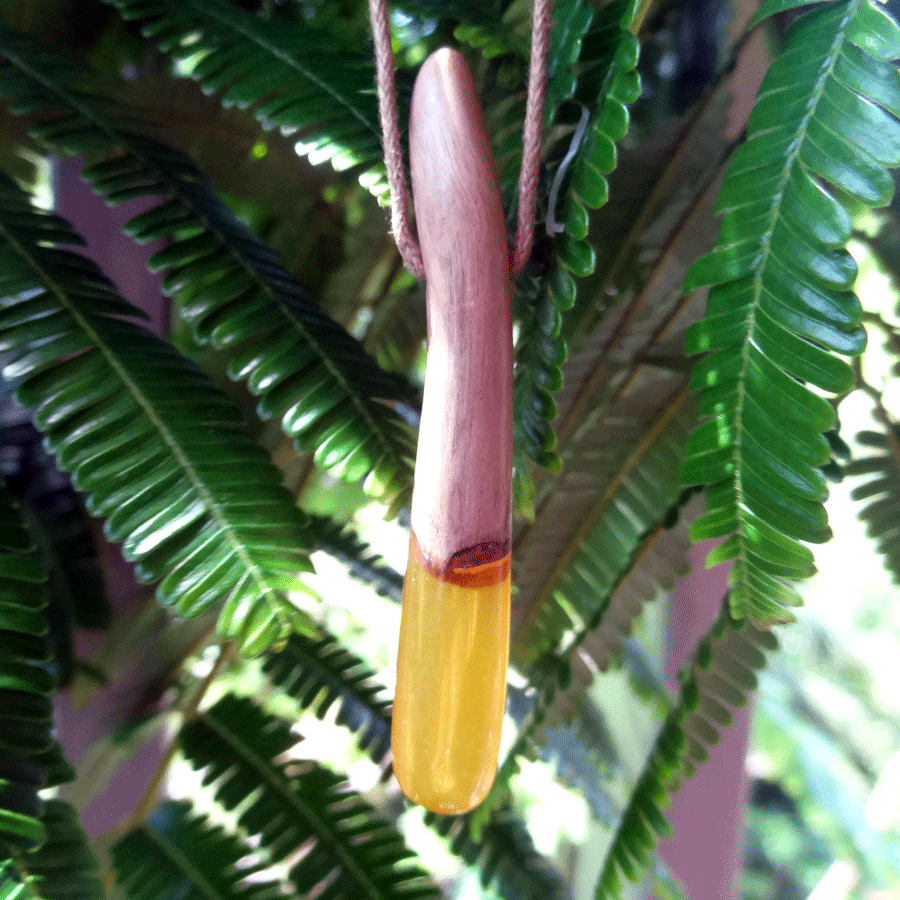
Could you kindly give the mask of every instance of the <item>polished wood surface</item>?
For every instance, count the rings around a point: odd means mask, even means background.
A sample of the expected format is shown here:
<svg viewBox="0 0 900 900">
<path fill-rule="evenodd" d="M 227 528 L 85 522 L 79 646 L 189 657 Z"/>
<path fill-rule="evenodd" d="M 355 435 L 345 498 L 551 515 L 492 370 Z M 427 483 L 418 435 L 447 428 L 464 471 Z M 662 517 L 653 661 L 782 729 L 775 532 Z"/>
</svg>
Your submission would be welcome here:
<svg viewBox="0 0 900 900">
<path fill-rule="evenodd" d="M 414 88 L 410 124 L 411 175 L 419 241 L 425 266 L 428 318 L 428 354 L 411 517 L 412 525 L 426 567 L 439 578 L 456 570 L 500 560 L 509 554 L 512 438 L 512 341 L 509 265 L 504 217 L 495 166 L 476 90 L 464 58 L 446 47 L 433 53 L 422 66 Z"/>
</svg>

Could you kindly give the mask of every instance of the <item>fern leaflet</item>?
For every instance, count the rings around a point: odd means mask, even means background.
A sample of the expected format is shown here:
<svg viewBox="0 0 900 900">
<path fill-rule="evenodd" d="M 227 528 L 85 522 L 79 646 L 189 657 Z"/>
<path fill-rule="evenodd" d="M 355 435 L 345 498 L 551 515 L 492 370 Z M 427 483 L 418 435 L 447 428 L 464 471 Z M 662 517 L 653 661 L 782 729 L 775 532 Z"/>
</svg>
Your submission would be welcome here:
<svg viewBox="0 0 900 900">
<path fill-rule="evenodd" d="M 158 597 L 189 618 L 223 601 L 218 625 L 223 635 L 235 638 L 248 654 L 258 653 L 296 628 L 309 628 L 309 619 L 288 594 L 310 593 L 299 577 L 310 569 L 300 514 L 266 453 L 250 438 L 239 412 L 195 365 L 131 320 L 137 314 L 91 260 L 64 247 L 83 243 L 64 219 L 33 207 L 20 189 L 5 177 L 0 183 L 0 347 L 10 353 L 2 375 L 19 383 L 15 394 L 24 405 L 36 407 L 34 419 L 62 468 L 72 473 L 73 484 L 87 495 L 88 511 L 104 518 L 108 538 L 122 542 L 125 558 L 138 562 L 138 575 L 145 581 L 160 581 Z"/>
<path fill-rule="evenodd" d="M 120 886 L 128 900 L 158 900 L 162 897 L 178 897 L 182 900 L 271 900 L 281 895 L 282 885 L 269 879 L 261 880 L 259 875 L 264 869 L 263 863 L 238 837 L 220 826 L 211 825 L 205 817 L 193 813 L 188 804 L 168 801 L 159 805 L 144 824 L 128 833 L 112 847 L 112 858 Z"/>
<path fill-rule="evenodd" d="M 371 900 L 435 898 L 438 891 L 415 864 L 398 833 L 377 819 L 366 802 L 351 790 L 343 779 L 309 761 L 274 762 L 298 743 L 288 723 L 267 715 L 251 701 L 228 695 L 182 730 L 179 740 L 189 760 L 198 768 L 206 768 L 205 783 L 214 783 L 217 798 L 227 810 L 240 806 L 238 822 L 249 835 L 257 835 L 273 860 L 293 858 L 289 878 L 301 896 L 327 889 L 327 896 L 336 900 L 367 897 Z M 297 851 L 310 844 L 308 851 L 294 862 Z"/>
<path fill-rule="evenodd" d="M 137 196 L 154 198 L 155 206 L 131 220 L 125 228 L 139 242 L 164 239 L 168 245 L 151 259 L 150 266 L 164 273 L 164 288 L 179 295 L 182 311 L 199 342 L 229 353 L 229 377 L 244 381 L 259 398 L 258 411 L 263 418 L 276 417 L 300 450 L 314 453 L 317 462 L 349 482 L 365 478 L 370 493 L 402 505 L 411 491 L 413 438 L 409 428 L 394 410 L 373 398 L 397 398 L 406 392 L 402 380 L 381 370 L 341 326 L 320 312 L 315 301 L 285 269 L 277 254 L 246 227 L 213 192 L 207 176 L 189 157 L 138 133 L 129 119 L 116 112 L 109 99 L 84 87 L 90 74 L 46 51 L 34 47 L 26 37 L 4 30 L 0 35 L 0 93 L 14 98 L 13 110 L 51 118 L 32 128 L 32 134 L 44 143 L 70 153 L 102 152 L 105 158 L 84 170 L 84 176 L 107 202 L 116 204 Z"/>
<path fill-rule="evenodd" d="M 888 425 L 883 432 L 863 431 L 856 436 L 857 442 L 870 451 L 867 455 L 851 459 L 844 468 L 848 476 L 866 479 L 852 489 L 851 497 L 861 504 L 860 516 L 865 521 L 868 533 L 874 540 L 895 582 L 900 582 L 900 532 L 897 527 L 900 508 L 900 429 L 895 425 Z"/>
<path fill-rule="evenodd" d="M 778 645 L 772 633 L 733 619 L 726 606 L 695 652 L 694 661 L 682 673 L 680 698 L 665 719 L 628 803 L 619 820 L 601 872 L 596 891 L 596 900 L 617 900 L 621 895 L 623 877 L 637 882 L 651 861 L 658 838 L 671 836 L 671 829 L 662 812 L 683 778 L 691 777 L 697 764 L 707 760 L 706 746 L 718 742 L 720 730 L 731 725 L 731 715 L 727 707 L 742 705 L 756 685 L 755 672 L 764 666 L 767 654 Z"/>
<path fill-rule="evenodd" d="M 330 635 L 315 640 L 296 633 L 279 652 L 268 655 L 264 664 L 264 671 L 275 684 L 321 719 L 335 703 L 339 705 L 338 722 L 358 734 L 360 744 L 376 762 L 385 767 L 390 747 L 390 702 L 383 698 L 384 689 L 364 662 L 344 648 Z"/>
<path fill-rule="evenodd" d="M 682 471 L 683 483 L 707 485 L 707 512 L 693 526 L 693 539 L 725 537 L 708 561 L 736 560 L 729 577 L 732 612 L 764 623 L 791 620 L 788 608 L 800 601 L 790 582 L 813 573 L 812 554 L 803 542 L 821 542 L 830 536 L 822 500 L 827 490 L 820 467 L 829 460 L 828 444 L 822 434 L 835 424 L 833 407 L 822 395 L 844 392 L 854 380 L 849 364 L 832 354 L 856 354 L 864 348 L 865 334 L 859 325 L 860 305 L 852 290 L 856 267 L 844 247 L 852 230 L 847 210 L 828 185 L 869 206 L 888 202 L 894 185 L 887 167 L 900 163 L 900 75 L 886 61 L 900 54 L 900 30 L 868 0 L 845 0 L 824 5 L 799 17 L 791 28 L 783 51 L 766 76 L 747 127 L 747 140 L 734 154 L 717 202 L 724 217 L 716 247 L 687 272 L 685 290 L 710 285 L 706 316 L 687 332 L 686 350 L 708 354 L 695 365 L 692 384 L 700 391 L 701 424 L 690 438 Z"/>
<path fill-rule="evenodd" d="M 222 0 L 190 0 L 174 5 L 166 0 L 108 0 L 127 19 L 140 20 L 144 34 L 156 41 L 163 50 L 189 63 L 190 75 L 208 92 L 219 92 L 225 104 L 251 109 L 264 128 L 277 128 L 288 134 L 303 131 L 296 148 L 315 164 L 330 162 L 337 170 L 358 169 L 360 182 L 380 198 L 387 191 L 374 90 L 374 66 L 370 55 L 341 41 L 336 33 L 318 30 L 307 23 L 291 27 L 283 21 L 256 16 Z"/>
</svg>

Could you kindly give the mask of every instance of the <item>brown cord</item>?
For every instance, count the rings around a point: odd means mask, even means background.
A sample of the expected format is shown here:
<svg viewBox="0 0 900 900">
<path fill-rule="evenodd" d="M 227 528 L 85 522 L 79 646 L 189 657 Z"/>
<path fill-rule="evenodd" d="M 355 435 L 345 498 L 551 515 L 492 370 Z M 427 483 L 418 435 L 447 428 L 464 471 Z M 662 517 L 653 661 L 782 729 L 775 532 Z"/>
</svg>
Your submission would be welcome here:
<svg viewBox="0 0 900 900">
<path fill-rule="evenodd" d="M 368 0 L 375 52 L 377 88 L 380 120 L 391 202 L 391 228 L 404 264 L 419 280 L 425 277 L 420 248 L 411 228 L 407 182 L 401 146 L 395 88 L 395 75 L 386 0 Z M 534 0 L 532 20 L 532 38 L 523 139 L 522 163 L 520 172 L 516 242 L 510 257 L 510 274 L 513 278 L 521 271 L 530 255 L 533 239 L 547 73 L 547 66 L 552 0 Z"/>
<path fill-rule="evenodd" d="M 411 230 L 407 183 L 400 141 L 395 85 L 395 72 L 388 19 L 387 0 L 369 0 L 369 10 L 375 50 L 377 89 L 381 129 L 391 202 L 391 227 L 398 249 L 407 268 L 419 279 L 423 279 L 425 274 L 419 245 Z"/>
</svg>

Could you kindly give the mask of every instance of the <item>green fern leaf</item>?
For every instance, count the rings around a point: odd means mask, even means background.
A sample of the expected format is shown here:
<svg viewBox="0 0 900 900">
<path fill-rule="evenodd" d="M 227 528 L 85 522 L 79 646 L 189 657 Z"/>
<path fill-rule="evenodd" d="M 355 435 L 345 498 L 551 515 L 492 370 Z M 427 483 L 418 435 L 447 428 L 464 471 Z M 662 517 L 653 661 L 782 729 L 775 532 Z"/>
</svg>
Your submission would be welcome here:
<svg viewBox="0 0 900 900">
<path fill-rule="evenodd" d="M 33 878 L 20 878 L 12 861 L 0 862 L 0 900 L 42 900 L 37 885 Z"/>
<path fill-rule="evenodd" d="M 366 478 L 369 492 L 402 507 L 411 490 L 414 443 L 410 429 L 394 410 L 373 398 L 396 398 L 406 390 L 399 379 L 382 371 L 343 328 L 319 311 L 315 302 L 284 268 L 277 255 L 233 215 L 213 191 L 206 176 L 190 158 L 137 133 L 105 97 L 74 86 L 88 82 L 88 72 L 33 46 L 22 36 L 5 30 L 0 40 L 0 93 L 15 98 L 14 110 L 53 117 L 31 131 L 42 142 L 73 154 L 89 148 L 111 154 L 82 173 L 100 195 L 113 205 L 135 196 L 152 197 L 157 205 L 128 222 L 126 229 L 139 242 L 164 239 L 168 245 L 151 259 L 150 266 L 164 273 L 164 288 L 179 295 L 182 313 L 192 326 L 198 342 L 229 352 L 229 376 L 244 381 L 260 399 L 258 409 L 263 418 L 279 417 L 283 429 L 300 450 L 314 453 L 316 462 L 349 482 Z"/>
<path fill-rule="evenodd" d="M 856 267 L 844 247 L 851 231 L 849 215 L 825 183 L 869 206 L 888 202 L 894 185 L 887 167 L 900 164 L 900 125 L 892 115 L 900 112 L 900 75 L 878 57 L 892 51 L 892 26 L 868 0 L 846 0 L 825 5 L 798 18 L 788 35 L 785 48 L 766 76 L 748 124 L 748 138 L 734 155 L 718 198 L 718 210 L 724 213 L 718 245 L 687 272 L 685 290 L 711 285 L 705 318 L 688 330 L 686 351 L 708 353 L 694 368 L 693 386 L 700 391 L 702 423 L 690 438 L 682 475 L 684 483 L 708 485 L 708 512 L 694 524 L 693 539 L 723 537 L 727 540 L 709 557 L 709 563 L 735 558 L 729 578 L 733 614 L 767 623 L 792 619 L 787 607 L 800 602 L 789 582 L 813 573 L 812 554 L 803 542 L 827 540 L 830 534 L 822 501 L 826 489 L 820 468 L 830 457 L 823 433 L 835 425 L 834 408 L 820 395 L 844 392 L 853 382 L 852 368 L 833 354 L 857 354 L 865 344 L 858 301 L 852 290 Z"/>
<path fill-rule="evenodd" d="M 47 624 L 43 613 L 47 602 L 46 578 L 30 536 L 22 524 L 21 517 L 4 484 L 0 484 L 0 850 L 6 846 L 25 849 L 38 845 L 44 839 L 44 828 L 40 820 L 42 805 L 38 792 L 47 781 L 39 756 L 54 745 L 51 692 L 57 687 L 48 665 L 49 647 L 46 637 Z"/>
<path fill-rule="evenodd" d="M 568 64 L 559 63 L 551 79 L 550 88 L 556 103 L 547 107 L 559 110 L 561 102 L 574 96 L 588 113 L 583 130 L 576 126 L 568 161 L 556 147 L 556 172 L 548 203 L 547 230 L 555 235 L 553 245 L 554 265 L 537 281 L 524 280 L 515 305 L 523 325 L 516 355 L 514 394 L 516 505 L 523 513 L 529 513 L 531 484 L 527 475 L 529 460 L 556 472 L 562 463 L 554 448 L 556 439 L 551 423 L 557 411 L 551 395 L 562 386 L 561 366 L 569 353 L 562 318 L 576 305 L 577 280 L 593 274 L 597 255 L 588 240 L 589 210 L 601 207 L 609 195 L 605 176 L 616 166 L 616 143 L 624 137 L 629 123 L 628 105 L 640 95 L 640 83 L 635 71 L 639 46 L 629 28 L 637 13 L 635 0 L 614 0 L 590 17 L 582 4 L 563 4 L 554 34 L 559 56 L 566 61 L 577 57 L 580 76 L 576 81 Z M 499 157 L 506 193 L 510 193 L 519 158 L 514 153 Z M 558 222 L 559 209 L 565 213 Z"/>
<path fill-rule="evenodd" d="M 42 801 L 39 789 L 68 779 L 69 774 L 54 736 L 52 699 L 47 695 L 57 686 L 50 672 L 45 611 L 47 602 L 46 579 L 30 536 L 4 484 L 0 483 L 0 896 L 21 897 L 37 896 L 50 900 L 74 896 L 84 900 L 100 900 L 104 894 L 97 877 L 97 866 L 73 808 L 60 800 Z M 5 851 L 14 856 L 14 862 L 7 862 Z"/>
<path fill-rule="evenodd" d="M 98 863 L 89 846 L 87 836 L 81 827 L 76 811 L 71 805 L 57 799 L 46 800 L 42 819 L 47 837 L 40 849 L 24 855 L 22 859 L 30 875 L 36 879 L 36 885 L 43 900 L 101 900 L 106 896 L 99 878 Z"/>
<path fill-rule="evenodd" d="M 895 582 L 900 583 L 900 533 L 897 528 L 898 518 L 900 511 L 900 429 L 894 425 L 882 432 L 864 431 L 857 435 L 857 442 L 870 450 L 869 454 L 853 459 L 846 464 L 844 470 L 847 477 L 865 479 L 851 491 L 851 497 L 862 505 L 860 515 L 866 524 L 868 534 L 875 542 Z"/>
<path fill-rule="evenodd" d="M 334 900 L 368 898 L 372 900 L 436 898 L 439 892 L 415 864 L 398 833 L 375 817 L 372 810 L 341 778 L 309 761 L 274 762 L 298 742 L 288 723 L 266 714 L 250 700 L 229 695 L 183 728 L 178 740 L 192 765 L 206 770 L 204 782 L 215 783 L 216 798 L 228 810 L 240 807 L 238 823 L 250 835 L 258 835 L 264 850 L 277 862 L 308 846 L 307 852 L 291 868 L 289 878 L 302 897 L 327 889 L 327 896 Z"/>
<path fill-rule="evenodd" d="M 583 640 L 580 632 L 573 640 L 570 652 L 573 670 L 573 685 L 566 691 L 568 704 L 592 683 L 595 671 L 606 671 L 613 660 L 629 642 L 632 625 L 645 605 L 671 591 L 678 577 L 686 572 L 690 544 L 688 532 L 687 514 L 683 511 L 678 522 L 671 529 L 659 526 L 649 533 L 636 551 L 632 568 L 619 584 L 605 607 L 597 610 L 584 629 Z M 591 661 L 589 668 L 584 661 L 586 657 Z M 572 688 L 581 683 L 576 692 Z"/>
<path fill-rule="evenodd" d="M 0 184 L 0 293 L 5 298 L 0 323 L 0 346 L 13 354 L 3 369 L 4 377 L 18 382 L 17 397 L 25 406 L 35 406 L 34 418 L 63 469 L 71 472 L 75 486 L 88 495 L 88 511 L 106 519 L 105 530 L 111 541 L 122 542 L 125 558 L 139 562 L 138 575 L 147 582 L 162 579 L 157 596 L 189 618 L 224 600 L 218 624 L 223 635 L 236 639 L 248 654 L 258 653 L 296 628 L 309 628 L 309 619 L 285 592 L 308 591 L 299 576 L 312 568 L 303 549 L 302 518 L 264 451 L 249 438 L 239 413 L 199 369 L 130 319 L 135 313 L 91 260 L 48 242 L 76 245 L 81 241 L 62 218 L 34 208 L 17 186 L 5 179 Z"/>
<path fill-rule="evenodd" d="M 284 648 L 266 657 L 263 670 L 275 684 L 321 719 L 335 703 L 339 705 L 337 720 L 358 735 L 360 745 L 388 773 L 386 762 L 390 749 L 391 703 L 384 698 L 385 690 L 377 681 L 377 677 L 364 662 L 343 647 L 336 639 L 329 635 L 315 640 L 296 634 L 291 636 Z"/>
<path fill-rule="evenodd" d="M 567 885 L 553 865 L 535 849 L 530 835 L 524 824 L 511 808 L 505 807 L 492 815 L 487 823 L 479 828 L 477 838 L 474 834 L 471 814 L 463 816 L 442 816 L 431 813 L 426 813 L 425 822 L 450 843 L 450 849 L 471 866 L 478 868 L 481 882 L 485 888 L 495 884 L 498 893 L 506 900 L 566 900 L 570 895 Z"/>
<path fill-rule="evenodd" d="M 251 109 L 264 128 L 279 128 L 284 134 L 304 133 L 296 148 L 314 164 L 330 162 L 336 170 L 357 169 L 360 182 L 377 197 L 385 197 L 387 186 L 381 147 L 373 60 L 364 50 L 343 46 L 331 32 L 318 32 L 307 23 L 290 28 L 284 21 L 263 19 L 222 0 L 190 0 L 174 5 L 166 0 L 106 0 L 118 8 L 124 18 L 140 20 L 144 34 L 156 41 L 162 49 L 189 64 L 189 74 L 208 92 L 218 92 L 225 104 Z"/>
<path fill-rule="evenodd" d="M 308 515 L 308 529 L 310 540 L 315 549 L 320 549 L 347 565 L 351 575 L 372 586 L 379 595 L 389 597 L 399 602 L 402 596 L 403 576 L 380 558 L 369 550 L 369 546 L 359 539 L 357 535 L 351 528 L 325 516 Z"/>
<path fill-rule="evenodd" d="M 559 106 L 575 94 L 578 81 L 575 66 L 582 52 L 582 41 L 594 18 L 594 12 L 590 5 L 568 0 L 559 0 L 554 6 L 548 52 L 545 123 L 550 124 Z"/>
<path fill-rule="evenodd" d="M 696 650 L 693 663 L 682 672 L 680 699 L 668 714 L 617 826 L 599 878 L 595 896 L 599 900 L 617 900 L 621 896 L 622 878 L 637 882 L 653 858 L 653 850 L 659 838 L 671 836 L 671 828 L 661 812 L 683 778 L 690 777 L 707 756 L 706 747 L 719 739 L 719 731 L 732 723 L 728 706 L 742 705 L 756 686 L 755 672 L 764 666 L 767 654 L 778 645 L 772 633 L 732 619 L 726 607 Z"/>
<path fill-rule="evenodd" d="M 561 314 L 549 291 L 538 280 L 525 276 L 520 282 L 518 299 L 525 307 L 525 313 L 521 316 L 520 341 L 517 347 L 513 388 L 514 430 L 514 495 L 516 508 L 521 515 L 533 516 L 533 499 L 529 473 L 530 460 L 552 472 L 558 472 L 562 462 L 555 450 L 555 435 L 550 424 L 556 413 L 556 406 L 552 394 L 562 386 L 561 367 L 567 355 L 566 345 L 560 342 Z"/>
<path fill-rule="evenodd" d="M 641 419 L 628 418 L 636 397 L 623 397 L 620 403 L 602 404 L 584 423 L 580 441 L 573 444 L 571 459 L 552 492 L 547 495 L 534 522 L 517 539 L 519 562 L 513 573 L 517 591 L 513 618 L 512 659 L 521 669 L 558 645 L 564 634 L 592 623 L 589 631 L 601 626 L 617 587 L 630 569 L 638 549 L 659 524 L 679 496 L 678 469 L 683 453 L 683 443 L 695 419 L 675 381 L 674 398 L 667 397 L 651 418 L 651 398 L 646 397 Z"/>
<path fill-rule="evenodd" d="M 175 897 L 185 900 L 270 900 L 283 895 L 281 884 L 258 878 L 263 866 L 247 845 L 222 827 L 210 825 L 206 818 L 192 813 L 188 804 L 168 801 L 159 805 L 144 824 L 129 832 L 113 846 L 111 853 L 119 884 L 128 900 L 164 900 Z"/>
</svg>

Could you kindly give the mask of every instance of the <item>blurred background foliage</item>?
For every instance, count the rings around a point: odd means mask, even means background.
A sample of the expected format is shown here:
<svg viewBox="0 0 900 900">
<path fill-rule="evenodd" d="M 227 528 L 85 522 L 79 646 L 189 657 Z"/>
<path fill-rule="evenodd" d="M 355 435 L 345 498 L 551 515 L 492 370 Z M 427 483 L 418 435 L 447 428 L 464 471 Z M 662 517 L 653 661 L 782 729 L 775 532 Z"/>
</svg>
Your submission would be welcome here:
<svg viewBox="0 0 900 900">
<path fill-rule="evenodd" d="M 404 509 L 410 472 L 404 421 L 414 425 L 424 362 L 423 290 L 402 267 L 379 207 L 379 148 L 361 128 L 350 169 L 320 164 L 337 154 L 308 121 L 278 129 L 284 110 L 258 111 L 267 84 L 220 100 L 214 75 L 191 50 L 191 23 L 177 52 L 142 35 L 138 21 L 166 4 L 91 0 L 0 0 L 0 18 L 54 54 L 86 68 L 127 121 L 114 120 L 136 155 L 157 140 L 193 159 L 247 231 L 234 240 L 254 250 L 257 237 L 279 257 L 260 279 L 277 294 L 282 266 L 324 313 L 360 343 L 378 390 L 374 400 L 348 378 L 350 399 L 362 408 L 389 397 L 393 419 L 374 417 L 394 465 L 380 492 L 334 476 L 316 440 L 284 433 L 235 373 L 228 339 L 208 339 L 219 323 L 177 273 L 190 259 L 171 253 L 155 260 L 167 281 L 166 333 L 234 401 L 304 511 L 305 547 L 314 561 L 318 622 L 334 642 L 300 632 L 279 650 L 253 662 L 216 643 L 208 612 L 194 623 L 171 618 L 142 593 L 127 616 L 116 615 L 100 580 L 102 539 L 68 480 L 54 468 L 27 416 L 5 394 L 1 408 L 3 474 L 35 539 L 48 581 L 54 678 L 82 702 L 129 665 L 139 644 L 158 641 L 156 666 L 64 796 L 83 809 L 108 781 L 106 762 L 136 753 L 149 732 L 171 735 L 203 689 L 204 709 L 175 744 L 166 789 L 180 804 L 139 808 L 134 830 L 94 843 L 112 855 L 128 897 L 189 896 L 183 879 L 156 885 L 142 866 L 154 847 L 192 845 L 245 873 L 233 833 L 256 834 L 234 807 L 256 784 L 234 763 L 220 783 L 203 784 L 203 734 L 235 735 L 253 715 L 268 743 L 249 755 L 276 761 L 289 742 L 274 716 L 297 722 L 304 764 L 269 767 L 266 786 L 310 791 L 312 807 L 328 808 L 343 772 L 365 822 L 395 821 L 415 860 L 449 897 L 594 897 L 599 866 L 674 697 L 665 684 L 666 594 L 685 565 L 691 497 L 676 480 L 680 453 L 696 415 L 685 387 L 684 329 L 702 313 L 702 297 L 681 295 L 687 265 L 712 246 L 717 229 L 711 203 L 741 125 L 732 105 L 755 4 L 710 0 L 651 3 L 558 2 L 540 215 L 559 214 L 567 229 L 558 239 L 543 233 L 517 293 L 517 546 L 521 548 L 512 683 L 497 796 L 469 820 L 439 822 L 406 805 L 385 775 L 393 651 L 407 538 Z M 857 365 L 858 385 L 839 397 L 827 507 L 835 538 L 815 551 L 819 573 L 800 586 L 805 602 L 760 676 L 751 749 L 743 900 L 879 900 L 900 896 L 900 614 L 896 600 L 900 562 L 900 460 L 894 447 L 900 415 L 900 205 L 873 211 L 854 210 L 852 246 L 869 345 Z M 518 0 L 392 3 L 401 105 L 407 101 L 414 69 L 431 50 L 450 41 L 464 48 L 477 74 L 496 148 L 507 210 L 513 207 L 528 38 L 528 5 Z M 217 6 L 331 39 L 334 58 L 369 59 L 368 20 L 359 0 L 232 0 Z M 0 165 L 41 199 L 59 188 L 60 163 L 28 132 L 54 118 L 49 105 L 4 112 Z M 322 838 L 297 833 L 259 864 L 302 893 L 339 884 L 350 864 L 315 863 Z M 548 207 L 553 184 L 581 116 L 599 94 L 610 101 L 592 120 L 595 143 L 575 159 L 558 210 Z M 632 896 L 681 897 L 681 890 L 655 855 L 648 877 Z M 579 567 L 606 556 L 619 560 L 587 594 L 580 588 Z M 73 650 L 75 628 L 106 629 L 100 647 L 89 659 Z M 414 871 L 375 895 L 432 890 Z M 791 14 L 779 13 L 761 45 L 776 53 Z M 600 596 L 617 596 L 623 621 L 601 620 Z M 8 869 L 0 897 L 30 897 Z M 642 519 L 632 480 L 658 502 Z M 329 832 L 339 846 L 352 817 L 337 814 Z M 634 534 L 617 531 L 616 504 L 627 506 Z M 405 859 L 393 836 L 374 829 L 367 833 Z M 72 826 L 62 805 L 51 809 L 59 833 Z M 226 875 L 209 896 L 232 896 Z M 252 801 L 263 812 L 273 800 L 262 791 Z M 614 455 L 622 446 L 640 448 L 637 458 Z M 91 874 L 82 896 L 101 895 Z M 375 99 L 363 94 L 359 110 L 371 112 Z M 6 31 L 3 52 L 19 52 Z M 400 515 L 385 522 L 386 502 Z"/>
</svg>

